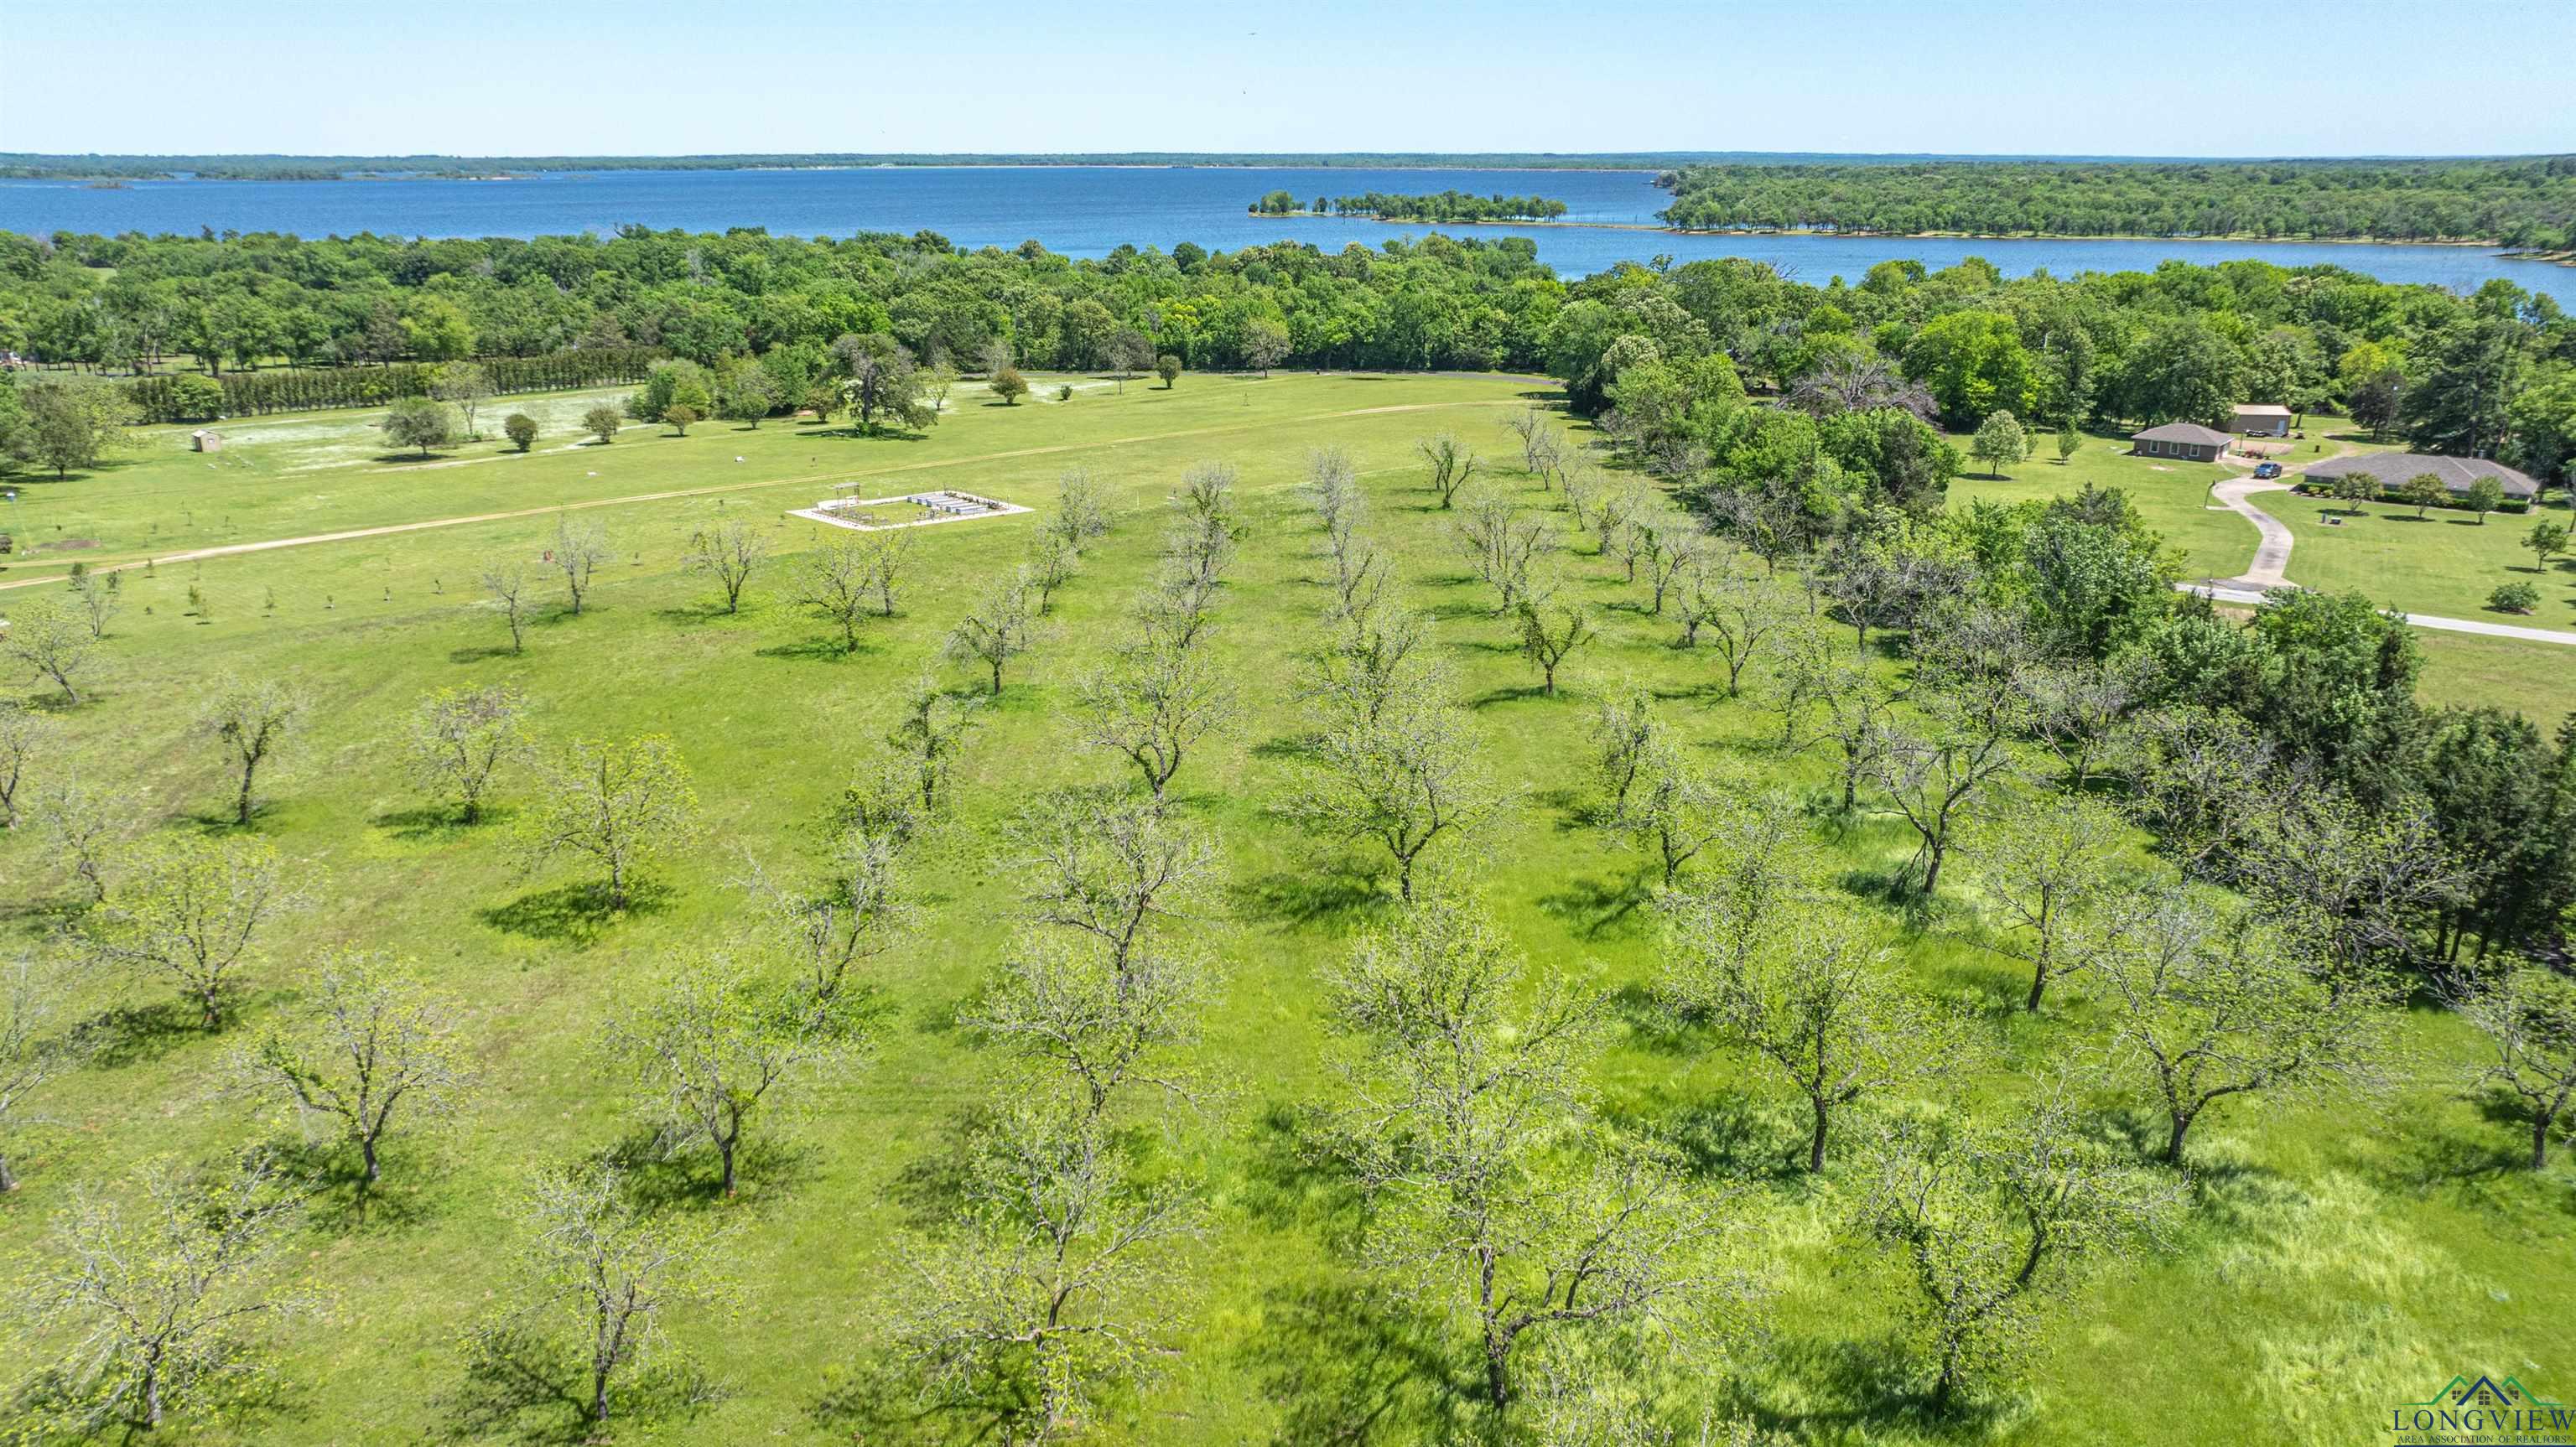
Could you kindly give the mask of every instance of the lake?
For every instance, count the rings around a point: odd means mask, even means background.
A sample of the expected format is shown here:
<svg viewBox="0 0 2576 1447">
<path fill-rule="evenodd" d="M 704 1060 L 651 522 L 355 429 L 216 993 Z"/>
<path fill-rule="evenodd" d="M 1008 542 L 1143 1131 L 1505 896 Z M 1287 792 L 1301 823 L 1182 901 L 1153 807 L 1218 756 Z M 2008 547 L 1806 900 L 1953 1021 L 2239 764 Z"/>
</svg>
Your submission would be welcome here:
<svg viewBox="0 0 2576 1447">
<path fill-rule="evenodd" d="M 1245 208 L 1269 190 L 1284 189 L 1302 199 L 1374 191 L 1533 194 L 1563 199 L 1576 226 L 1449 227 L 1457 235 L 1526 234 L 1556 271 L 1578 277 L 1627 259 L 1739 256 L 1764 261 L 1805 283 L 1858 277 L 1879 260 L 1910 257 L 1937 269 L 1974 254 L 2011 273 L 2149 269 L 2167 257 L 2203 263 L 2251 256 L 2286 266 L 2333 263 L 2389 280 L 2469 290 L 2497 276 L 2568 303 L 2576 300 L 2576 271 L 2546 263 L 2506 259 L 2477 248 L 2368 244 L 2146 240 L 1958 240 L 1770 235 L 1692 236 L 1607 228 L 1651 223 L 1667 197 L 1641 172 L 1209 167 L 1138 168 L 1059 166 L 555 173 L 497 181 L 406 179 L 324 182 L 168 181 L 97 190 L 77 182 L 0 180 L 0 229 L 31 233 L 286 231 L 302 235 L 513 236 L 612 231 L 624 224 L 709 231 L 748 225 L 800 236 L 931 229 L 966 247 L 1011 246 L 1032 238 L 1069 257 L 1100 257 L 1122 243 L 1168 247 L 1184 240 L 1223 250 L 1287 239 L 1338 249 L 1431 229 L 1348 219 L 1255 218 Z"/>
</svg>

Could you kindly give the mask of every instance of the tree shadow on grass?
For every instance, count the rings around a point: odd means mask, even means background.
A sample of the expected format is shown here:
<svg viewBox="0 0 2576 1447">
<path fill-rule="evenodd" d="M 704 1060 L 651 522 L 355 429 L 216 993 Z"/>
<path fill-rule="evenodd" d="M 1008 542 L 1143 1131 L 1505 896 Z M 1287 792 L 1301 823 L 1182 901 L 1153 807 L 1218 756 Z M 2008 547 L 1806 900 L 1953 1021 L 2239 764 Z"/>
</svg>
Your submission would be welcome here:
<svg viewBox="0 0 2576 1447">
<path fill-rule="evenodd" d="M 1772 1340 L 1764 1361 L 1732 1378 L 1719 1411 L 1796 1440 L 1891 1440 L 1895 1435 L 1938 1441 L 1975 1442 L 1989 1439 L 2004 1412 L 2002 1404 L 1974 1398 L 1953 1402 L 1947 1411 L 1935 1411 L 1915 1352 L 1901 1336 L 1886 1333 L 1848 1338 L 1783 1337 Z M 1784 1387 L 1776 1396 L 1802 1405 L 1783 1409 L 1763 1387 Z"/>
<path fill-rule="evenodd" d="M 805 1412 L 808 1419 L 840 1440 L 856 1444 L 927 1444 L 955 1438 L 947 1403 L 925 1400 L 917 1384 L 906 1376 L 898 1362 L 882 1355 L 861 1358 L 848 1369 L 833 1369 L 826 1374 L 823 1390 Z"/>
<path fill-rule="evenodd" d="M 637 1209 L 646 1212 L 747 1206 L 771 1200 L 816 1177 L 819 1154 L 813 1146 L 790 1139 L 753 1135 L 737 1151 L 737 1194 L 729 1203 L 722 1190 L 720 1160 L 712 1146 L 701 1143 L 670 1151 L 655 1131 L 634 1130 L 597 1154 L 600 1162 L 618 1170 L 626 1197 Z"/>
<path fill-rule="evenodd" d="M 83 1062 L 102 1069 L 115 1069 L 157 1061 L 187 1042 L 208 1035 L 198 1013 L 173 1001 L 147 1005 L 114 1007 L 75 1024 L 70 1033 Z"/>
<path fill-rule="evenodd" d="M 555 1339 L 527 1322 L 507 1321 L 478 1328 L 469 1339 L 463 1377 L 456 1390 L 437 1401 L 446 1427 L 441 1440 L 460 1442 L 504 1441 L 526 1444 L 580 1444 L 601 1440 L 590 1423 L 586 1343 Z M 687 1362 L 667 1356 L 628 1369 L 611 1383 L 611 1422 L 659 1423 L 693 1416 L 720 1397 L 712 1382 Z"/>
<path fill-rule="evenodd" d="M 1311 761 L 1318 758 L 1322 738 L 1320 734 L 1309 732 L 1292 735 L 1283 735 L 1263 740 L 1252 747 L 1249 753 L 1256 758 L 1301 761 Z"/>
<path fill-rule="evenodd" d="M 952 1225 L 969 1202 L 973 1168 L 971 1142 L 993 1119 L 990 1108 L 979 1103 L 956 1112 L 937 1129 L 928 1150 L 898 1171 L 886 1191 L 886 1199 L 902 1212 L 907 1229 L 934 1233 Z"/>
<path fill-rule="evenodd" d="M 1504 616 L 1482 601 L 1441 601 L 1421 611 L 1428 617 L 1440 622 L 1474 621 L 1500 621 Z"/>
<path fill-rule="evenodd" d="M 523 650 L 506 645 L 461 646 L 451 650 L 447 656 L 450 662 L 461 665 L 520 655 Z"/>
<path fill-rule="evenodd" d="M 2409 1139 L 2393 1173 L 2397 1180 L 2419 1192 L 2432 1187 L 2450 1187 L 2461 1202 L 2488 1211 L 2502 1211 L 2515 1204 L 2509 1186 L 2516 1178 L 2541 1176 L 2529 1170 L 2528 1123 L 2518 1119 L 2513 1122 L 2523 1136 L 2518 1146 L 2509 1137 L 2467 1136 L 2446 1130 L 2425 1138 Z"/>
<path fill-rule="evenodd" d="M 1612 822 L 1611 807 L 1606 801 L 1586 798 L 1583 792 L 1566 786 L 1534 790 L 1527 796 L 1531 802 L 1556 814 L 1555 831 L 1561 834 L 1606 827 Z"/>
<path fill-rule="evenodd" d="M 1667 1058 L 1678 1058 L 1701 1053 L 1711 1048 L 1707 1033 L 1700 1025 L 1682 1015 L 1677 1001 L 1647 984 L 1632 982 L 1618 986 L 1608 996 L 1612 1008 L 1630 1027 L 1633 1044 Z"/>
<path fill-rule="evenodd" d="M 1389 901 L 1375 874 L 1346 859 L 1303 870 L 1278 870 L 1236 882 L 1227 889 L 1235 916 L 1247 923 L 1269 923 L 1292 927 L 1304 927 L 1374 914 Z"/>
<path fill-rule="evenodd" d="M 1365 1200 L 1349 1171 L 1325 1151 L 1324 1124 L 1310 1111 L 1291 1103 L 1273 1102 L 1250 1126 L 1241 1204 L 1254 1219 L 1275 1229 L 1306 1231 L 1341 1245 L 1355 1244 L 1366 1217 Z"/>
<path fill-rule="evenodd" d="M 2497 1092 L 2479 1095 L 2471 1104 L 2488 1129 L 2471 1134 L 2439 1126 L 2428 1132 L 2407 1132 L 2402 1154 L 2376 1173 L 2418 1192 L 2445 1186 L 2461 1204 L 2492 1213 L 2514 1212 L 2528 1207 L 2530 1190 L 2552 1191 L 2556 1169 L 2537 1172 L 2530 1168 L 2532 1116 L 2511 1099 Z M 2553 1149 L 2552 1168 L 2560 1166 L 2563 1160 Z"/>
<path fill-rule="evenodd" d="M 486 804 L 478 821 L 469 823 L 462 818 L 459 810 L 443 805 L 384 811 L 368 822 L 399 840 L 415 843 L 456 840 L 505 821 L 511 812 L 507 807 Z"/>
<path fill-rule="evenodd" d="M 835 663 L 876 653 L 876 649 L 863 641 L 854 649 L 845 647 L 843 641 L 829 635 L 815 635 L 792 642 L 778 644 L 756 650 L 755 656 L 812 662 Z"/>
<path fill-rule="evenodd" d="M 477 916 L 489 927 L 534 940 L 585 948 L 594 943 L 613 924 L 627 917 L 654 914 L 667 907 L 675 893 L 668 885 L 646 882 L 629 887 L 629 902 L 623 910 L 612 905 L 606 885 L 593 882 L 561 886 L 527 894 L 507 904 L 479 911 Z"/>
<path fill-rule="evenodd" d="M 103 1401 L 102 1387 L 109 1385 L 87 1369 L 85 1360 L 45 1367 L 0 1395 L 0 1422 L 17 1421 L 24 1432 L 35 1433 L 41 1423 L 91 1422 L 74 1437 L 10 1434 L 13 1441 L 117 1442 L 126 1446 L 178 1439 L 170 1425 L 157 1430 L 140 1425 L 126 1409 L 131 1403 Z M 264 1429 L 286 1421 L 310 1422 L 312 1390 L 286 1379 L 286 1374 L 258 1370 L 256 1364 L 232 1357 L 215 1368 L 215 1381 L 200 1383 L 175 1431 L 190 1440 L 256 1442 L 274 1440 Z"/>
<path fill-rule="evenodd" d="M 1920 931 L 1930 919 L 1934 904 L 1919 891 L 1910 863 L 1893 868 L 1856 868 L 1844 871 L 1835 877 L 1835 885 L 1854 898 L 1901 911 L 1908 928 Z"/>
<path fill-rule="evenodd" d="M 1542 911 L 1566 921 L 1570 929 L 1581 938 L 1594 941 L 1616 937 L 1630 937 L 1641 933 L 1647 923 L 1640 910 L 1651 898 L 1651 872 L 1642 870 L 1622 881 L 1592 876 L 1573 877 L 1564 888 L 1540 896 L 1536 902 Z"/>
<path fill-rule="evenodd" d="M 1436 1317 L 1376 1287 L 1341 1281 L 1317 1281 L 1279 1288 L 1263 1299 L 1262 1326 L 1243 1350 L 1243 1362 L 1258 1376 L 1261 1392 L 1279 1408 L 1278 1444 L 1366 1444 L 1475 1440 L 1473 1383 L 1460 1372 Z"/>
<path fill-rule="evenodd" d="M 1540 684 L 1523 686 L 1500 687 L 1489 690 L 1469 700 L 1467 705 L 1472 709 L 1481 710 L 1494 705 L 1534 701 L 1551 702 L 1562 695 L 1549 695 Z M 1492 651 L 1518 653 L 1517 647 L 1504 648 L 1496 647 Z"/>
<path fill-rule="evenodd" d="M 754 615 L 760 610 L 755 596 L 746 596 L 740 607 L 729 610 L 718 595 L 693 603 L 673 605 L 654 609 L 654 618 L 676 626 L 737 624 L 747 626 L 754 622 Z"/>
<path fill-rule="evenodd" d="M 339 1234 L 400 1232 L 434 1216 L 437 1204 L 425 1198 L 419 1183 L 433 1178 L 438 1166 L 411 1142 L 397 1140 L 380 1143 L 381 1179 L 371 1184 L 364 1179 L 362 1159 L 354 1148 L 336 1140 L 279 1139 L 266 1143 L 265 1150 L 311 1189 L 305 1198 L 307 1220 L 318 1230 Z"/>
</svg>

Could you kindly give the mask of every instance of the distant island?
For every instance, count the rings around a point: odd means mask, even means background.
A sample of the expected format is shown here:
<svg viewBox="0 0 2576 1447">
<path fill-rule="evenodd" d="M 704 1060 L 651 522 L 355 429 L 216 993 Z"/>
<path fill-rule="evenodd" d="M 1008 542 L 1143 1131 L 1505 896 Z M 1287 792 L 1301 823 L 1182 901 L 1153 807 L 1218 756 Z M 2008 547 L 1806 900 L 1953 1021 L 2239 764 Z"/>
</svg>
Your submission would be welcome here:
<svg viewBox="0 0 2576 1447">
<path fill-rule="evenodd" d="M 1675 195 L 1660 218 L 1681 230 L 1807 231 L 1906 236 L 2208 237 L 2482 243 L 2546 252 L 2576 246 L 2576 156 L 2448 160 L 2299 160 L 2232 162 L 2045 161 L 1693 165 L 1657 177 Z"/>
<path fill-rule="evenodd" d="M 1367 193 L 1331 198 L 1316 197 L 1310 206 L 1302 206 L 1290 191 L 1274 190 L 1246 208 L 1254 215 L 1331 215 L 1372 218 L 1385 221 L 1451 224 L 1550 220 L 1563 216 L 1568 208 L 1561 200 L 1532 196 L 1482 196 L 1451 189 L 1436 193 L 1416 194 Z"/>
</svg>

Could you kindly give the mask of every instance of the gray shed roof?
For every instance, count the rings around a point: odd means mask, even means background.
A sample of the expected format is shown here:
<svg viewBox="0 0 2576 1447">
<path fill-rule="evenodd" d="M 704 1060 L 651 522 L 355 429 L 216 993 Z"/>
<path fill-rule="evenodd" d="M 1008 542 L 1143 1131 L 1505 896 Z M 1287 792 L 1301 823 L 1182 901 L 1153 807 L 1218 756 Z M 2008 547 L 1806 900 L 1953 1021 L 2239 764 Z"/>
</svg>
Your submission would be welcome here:
<svg viewBox="0 0 2576 1447">
<path fill-rule="evenodd" d="M 2133 441 L 2147 441 L 2222 446 L 2231 445 L 2235 440 L 2232 434 L 2197 424 L 2185 422 L 2171 422 L 2133 434 Z"/>
<path fill-rule="evenodd" d="M 2430 473 L 2442 479 L 2448 491 L 2465 494 L 2478 477 L 2495 477 L 2509 499 L 2532 499 L 2539 490 L 2537 482 L 2525 473 L 2491 460 L 2408 453 L 2394 451 L 2334 458 L 2309 465 L 2303 472 L 2310 479 L 2332 479 L 2356 473 L 2369 474 L 2384 488 L 2394 488 L 2420 474 Z"/>
</svg>

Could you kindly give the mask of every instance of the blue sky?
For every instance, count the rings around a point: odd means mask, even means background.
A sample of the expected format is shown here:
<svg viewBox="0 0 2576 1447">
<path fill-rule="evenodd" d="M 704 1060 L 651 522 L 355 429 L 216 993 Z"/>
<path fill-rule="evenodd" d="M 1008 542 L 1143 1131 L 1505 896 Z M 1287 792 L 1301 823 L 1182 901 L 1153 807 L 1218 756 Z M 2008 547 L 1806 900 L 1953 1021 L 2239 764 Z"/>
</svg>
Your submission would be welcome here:
<svg viewBox="0 0 2576 1447">
<path fill-rule="evenodd" d="M 2576 4 L 2565 0 L 2286 0 L 2141 4 L 1992 0 L 1584 5 L 1266 0 L 1262 3 L 758 5 L 456 0 L 430 5 L 131 0 L 122 5 L 14 4 L 0 35 L 0 149 L 33 151 L 552 154 L 831 151 L 1769 150 L 2169 155 L 2461 154 L 2576 150 L 2576 107 L 2563 82 L 2576 48 Z"/>
</svg>

